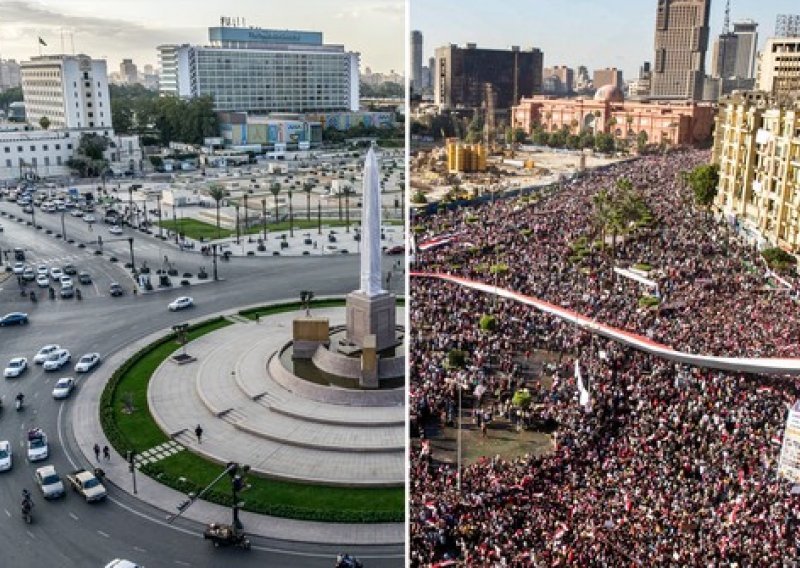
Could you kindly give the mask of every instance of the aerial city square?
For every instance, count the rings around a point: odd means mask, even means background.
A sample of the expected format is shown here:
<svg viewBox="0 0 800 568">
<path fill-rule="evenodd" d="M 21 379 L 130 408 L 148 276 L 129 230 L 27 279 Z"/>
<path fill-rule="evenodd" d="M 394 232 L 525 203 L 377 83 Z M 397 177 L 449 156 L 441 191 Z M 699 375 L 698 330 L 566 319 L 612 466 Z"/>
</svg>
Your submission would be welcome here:
<svg viewBox="0 0 800 568">
<path fill-rule="evenodd" d="M 261 3 L 243 0 L 222 7 L 206 2 L 3 2 L 0 7 L 0 355 L 5 372 L 0 392 L 0 490 L 4 512 L 2 566 L 129 567 L 222 566 L 405 566 L 406 393 L 405 384 L 405 247 L 404 2 L 338 4 L 314 0 L 267 11 Z"/>
<path fill-rule="evenodd" d="M 413 2 L 411 6 L 410 203 L 410 326 L 409 361 L 410 465 L 409 565 L 413 567 L 686 566 L 796 566 L 800 555 L 800 384 L 800 333 L 797 256 L 800 234 L 800 22 L 796 3 L 693 0 L 618 1 L 598 2 Z"/>
</svg>

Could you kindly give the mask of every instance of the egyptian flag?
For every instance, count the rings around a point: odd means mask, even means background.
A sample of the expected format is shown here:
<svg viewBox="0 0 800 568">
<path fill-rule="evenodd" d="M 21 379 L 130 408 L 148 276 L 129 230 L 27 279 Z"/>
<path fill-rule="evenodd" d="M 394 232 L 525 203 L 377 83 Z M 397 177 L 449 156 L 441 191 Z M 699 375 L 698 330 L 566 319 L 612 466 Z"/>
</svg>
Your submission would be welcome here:
<svg viewBox="0 0 800 568">
<path fill-rule="evenodd" d="M 38 37 L 38 41 L 40 45 L 45 46 L 47 46 L 46 42 L 40 37 Z"/>
</svg>

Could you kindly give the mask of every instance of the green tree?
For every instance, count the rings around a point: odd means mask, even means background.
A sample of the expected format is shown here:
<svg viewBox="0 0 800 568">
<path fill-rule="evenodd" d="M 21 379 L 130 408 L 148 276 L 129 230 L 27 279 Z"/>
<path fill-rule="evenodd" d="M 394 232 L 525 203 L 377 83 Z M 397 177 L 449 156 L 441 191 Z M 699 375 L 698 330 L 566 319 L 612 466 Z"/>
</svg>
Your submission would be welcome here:
<svg viewBox="0 0 800 568">
<path fill-rule="evenodd" d="M 614 151 L 615 145 L 614 138 L 611 134 L 603 132 L 598 132 L 595 137 L 595 148 L 598 152 L 605 153 L 610 153 Z"/>
<path fill-rule="evenodd" d="M 482 116 L 477 112 L 468 127 L 465 139 L 466 143 L 476 143 L 481 141 L 483 133 L 484 122 Z"/>
<path fill-rule="evenodd" d="M 638 152 L 642 152 L 646 146 L 648 142 L 648 136 L 646 131 L 642 130 L 637 134 L 636 139 L 637 148 Z"/>
<path fill-rule="evenodd" d="M 4 110 L 8 109 L 9 105 L 14 102 L 19 102 L 23 101 L 23 95 L 21 87 L 14 87 L 1 92 L 0 93 L 0 109 Z"/>
<path fill-rule="evenodd" d="M 40 127 L 44 130 L 48 130 L 51 124 L 51 123 L 50 119 L 46 116 L 42 116 L 39 121 L 39 123 Z"/>
<path fill-rule="evenodd" d="M 216 217 L 217 239 L 221 238 L 220 237 L 220 205 L 222 200 L 225 196 L 226 192 L 222 185 L 217 183 L 212 183 L 209 187 L 209 194 L 212 199 L 214 199 L 216 207 Z"/>
<path fill-rule="evenodd" d="M 550 137 L 548 133 L 542 128 L 537 128 L 532 135 L 532 139 L 533 143 L 537 145 L 544 146 L 549 145 Z"/>
<path fill-rule="evenodd" d="M 311 196 L 313 188 L 313 184 L 308 182 L 304 182 L 302 188 L 306 195 L 307 216 L 307 220 L 311 221 Z"/>
<path fill-rule="evenodd" d="M 275 222 L 278 223 L 279 221 L 278 194 L 279 195 L 281 191 L 281 184 L 278 182 L 273 182 L 270 186 L 270 191 L 273 195 L 274 199 L 275 215 Z"/>
<path fill-rule="evenodd" d="M 687 179 L 688 183 L 694 194 L 697 205 L 708 210 L 712 204 L 717 193 L 719 178 L 719 167 L 715 164 L 707 164 L 698 166 L 689 172 Z"/>
</svg>

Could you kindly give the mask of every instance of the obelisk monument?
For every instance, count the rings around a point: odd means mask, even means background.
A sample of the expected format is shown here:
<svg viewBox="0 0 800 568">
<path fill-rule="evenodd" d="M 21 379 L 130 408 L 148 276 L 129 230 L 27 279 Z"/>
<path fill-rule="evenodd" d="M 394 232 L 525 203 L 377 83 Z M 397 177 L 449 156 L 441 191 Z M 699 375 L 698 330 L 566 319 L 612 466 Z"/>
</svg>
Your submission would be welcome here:
<svg viewBox="0 0 800 568">
<path fill-rule="evenodd" d="M 396 344 L 396 322 L 395 297 L 381 287 L 381 219 L 380 172 L 376 152 L 372 147 L 367 153 L 363 175 L 360 274 L 360 289 L 348 294 L 346 303 L 347 313 L 347 339 L 364 349 L 366 336 L 375 335 L 374 348 L 379 352 Z M 374 344 L 370 338 L 367 342 L 371 350 Z"/>
</svg>

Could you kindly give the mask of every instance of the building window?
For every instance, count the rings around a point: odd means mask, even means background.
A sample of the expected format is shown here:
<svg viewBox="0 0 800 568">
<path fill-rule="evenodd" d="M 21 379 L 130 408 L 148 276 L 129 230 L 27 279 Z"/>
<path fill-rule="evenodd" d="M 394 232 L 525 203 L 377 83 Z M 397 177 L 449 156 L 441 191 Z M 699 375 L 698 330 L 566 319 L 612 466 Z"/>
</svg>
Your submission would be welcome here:
<svg viewBox="0 0 800 568">
<path fill-rule="evenodd" d="M 44 144 L 46 145 L 43 145 L 43 151 L 48 151 L 48 145 Z"/>
<path fill-rule="evenodd" d="M 6 167 L 11 168 L 12 166 L 12 160 L 10 159 L 6 159 Z"/>
<path fill-rule="evenodd" d="M 94 122 L 89 121 L 91 122 L 89 122 L 89 126 L 90 128 L 94 127 Z"/>
<path fill-rule="evenodd" d="M 60 150 L 60 144 L 55 144 L 55 150 Z"/>
<path fill-rule="evenodd" d="M 88 102 L 87 105 L 87 107 L 91 108 L 92 107 L 92 103 L 90 102 Z"/>
<path fill-rule="evenodd" d="M 6 147 L 4 148 L 5 152 L 6 153 L 10 153 L 10 147 Z"/>
<path fill-rule="evenodd" d="M 49 156 L 45 156 L 44 159 L 44 165 L 46 166 L 50 166 L 50 161 Z"/>
<path fill-rule="evenodd" d="M 73 145 L 70 143 L 71 144 L 67 144 L 67 148 L 68 150 L 72 150 L 73 149 Z"/>
<path fill-rule="evenodd" d="M 61 156 L 57 156 L 56 158 L 56 162 L 58 166 L 61 166 L 62 164 L 62 158 Z"/>
<path fill-rule="evenodd" d="M 32 159 L 32 164 L 34 167 L 37 166 L 37 159 L 38 158 L 34 157 Z"/>
<path fill-rule="evenodd" d="M 93 112 L 88 112 L 87 115 L 88 113 L 88 117 L 92 118 L 93 116 Z"/>
<path fill-rule="evenodd" d="M 21 152 L 23 151 L 23 147 L 21 146 L 17 146 L 17 152 Z"/>
<path fill-rule="evenodd" d="M 36 147 L 35 145 L 31 145 L 30 148 L 31 151 L 34 152 L 36 151 Z"/>
</svg>

